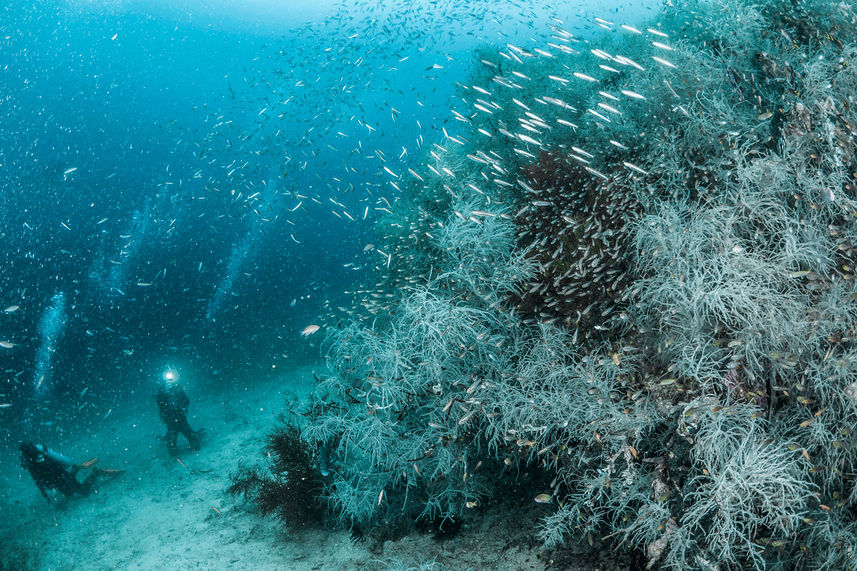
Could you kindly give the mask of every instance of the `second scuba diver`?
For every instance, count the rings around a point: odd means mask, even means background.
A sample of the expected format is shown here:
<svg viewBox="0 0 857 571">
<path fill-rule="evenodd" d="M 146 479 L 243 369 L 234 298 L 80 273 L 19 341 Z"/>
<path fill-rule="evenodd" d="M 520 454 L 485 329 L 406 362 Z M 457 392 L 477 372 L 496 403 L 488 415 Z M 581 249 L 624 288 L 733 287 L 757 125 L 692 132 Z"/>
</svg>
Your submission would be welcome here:
<svg viewBox="0 0 857 571">
<path fill-rule="evenodd" d="M 163 381 L 157 393 L 156 398 L 160 416 L 166 425 L 167 431 L 165 438 L 170 455 L 175 456 L 177 452 L 177 439 L 179 433 L 183 434 L 193 450 L 200 450 L 199 435 L 201 431 L 194 431 L 190 426 L 187 420 L 187 414 L 190 400 L 178 382 L 178 373 L 172 369 L 168 369 L 164 374 Z"/>
</svg>

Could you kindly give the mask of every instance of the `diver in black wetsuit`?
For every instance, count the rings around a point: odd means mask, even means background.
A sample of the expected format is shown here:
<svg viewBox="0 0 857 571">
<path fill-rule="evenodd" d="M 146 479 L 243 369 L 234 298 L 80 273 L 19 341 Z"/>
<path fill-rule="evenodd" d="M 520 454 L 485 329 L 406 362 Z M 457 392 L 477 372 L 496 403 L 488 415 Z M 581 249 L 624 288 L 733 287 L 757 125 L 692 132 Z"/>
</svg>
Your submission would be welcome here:
<svg viewBox="0 0 857 571">
<path fill-rule="evenodd" d="M 195 431 L 189 426 L 186 415 L 190 401 L 185 392 L 177 382 L 177 374 L 173 371 L 167 371 L 164 376 L 164 382 L 160 387 L 156 396 L 160 416 L 166 425 L 167 431 L 165 438 L 170 455 L 177 455 L 177 438 L 179 433 L 183 434 L 193 450 L 200 450 L 199 432 Z"/>
<path fill-rule="evenodd" d="M 53 501 L 47 490 L 56 489 L 67 498 L 76 493 L 87 497 L 93 490 L 94 481 L 100 471 L 96 467 L 83 482 L 78 481 L 76 475 L 81 468 L 88 468 L 93 466 L 96 460 L 94 459 L 82 464 L 74 464 L 65 456 L 42 445 L 27 441 L 20 444 L 21 463 L 29 472 L 34 482 L 47 500 Z"/>
</svg>

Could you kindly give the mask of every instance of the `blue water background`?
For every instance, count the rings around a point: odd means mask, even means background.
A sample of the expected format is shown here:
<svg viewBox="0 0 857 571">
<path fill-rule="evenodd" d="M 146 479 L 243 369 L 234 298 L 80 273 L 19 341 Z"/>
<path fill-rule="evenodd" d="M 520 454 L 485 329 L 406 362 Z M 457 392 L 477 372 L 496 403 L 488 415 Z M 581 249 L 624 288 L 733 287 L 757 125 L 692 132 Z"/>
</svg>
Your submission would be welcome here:
<svg viewBox="0 0 857 571">
<path fill-rule="evenodd" d="M 15 2 L 0 10 L 0 240 L 4 261 L 0 277 L 0 310 L 18 304 L 19 310 L 0 314 L 0 339 L 14 345 L 0 353 L 0 439 L 10 450 L 25 433 L 49 439 L 59 424 L 101 418 L 127 403 L 149 402 L 161 370 L 170 363 L 196 383 L 195 390 L 218 391 L 319 359 L 320 334 L 303 340 L 298 333 L 308 324 L 331 326 L 348 317 L 355 289 L 373 287 L 385 259 L 366 245 L 375 242 L 375 209 L 398 195 L 384 166 L 401 175 L 422 155 L 421 147 L 443 139 L 443 128 L 455 134 L 455 82 L 466 82 L 478 45 L 542 44 L 557 16 L 565 29 L 586 37 L 594 32 L 593 16 L 634 23 L 654 14 L 634 3 L 428 2 L 93 2 L 88 1 Z M 61 321 L 60 334 L 46 341 L 45 324 L 53 314 Z M 50 311 L 61 291 L 63 310 Z M 48 375 L 35 375 L 46 357 Z"/>
</svg>

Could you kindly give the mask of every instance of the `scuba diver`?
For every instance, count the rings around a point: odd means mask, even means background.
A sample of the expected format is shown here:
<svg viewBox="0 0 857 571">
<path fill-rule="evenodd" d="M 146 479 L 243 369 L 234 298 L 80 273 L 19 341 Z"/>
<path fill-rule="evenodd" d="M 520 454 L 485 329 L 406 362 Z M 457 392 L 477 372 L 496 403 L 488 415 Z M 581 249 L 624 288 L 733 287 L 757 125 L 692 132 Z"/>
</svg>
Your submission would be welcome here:
<svg viewBox="0 0 857 571">
<path fill-rule="evenodd" d="M 201 431 L 194 431 L 189 425 L 186 417 L 190 401 L 185 392 L 178 383 L 178 373 L 172 369 L 168 369 L 164 374 L 162 383 L 158 390 L 156 397 L 160 416 L 166 425 L 167 432 L 164 438 L 167 443 L 168 450 L 171 456 L 175 456 L 177 452 L 177 438 L 179 433 L 184 435 L 192 450 L 200 450 L 199 436 Z"/>
<path fill-rule="evenodd" d="M 94 491 L 94 481 L 99 474 L 118 471 L 104 471 L 94 466 L 97 462 L 97 457 L 81 464 L 74 464 L 65 456 L 41 444 L 26 441 L 20 445 L 21 461 L 22 466 L 28 470 L 34 482 L 44 497 L 50 502 L 52 498 L 47 491 L 56 489 L 68 499 L 76 493 L 86 497 Z M 83 468 L 93 468 L 92 472 L 87 476 L 83 482 L 78 481 L 76 475 Z"/>
</svg>

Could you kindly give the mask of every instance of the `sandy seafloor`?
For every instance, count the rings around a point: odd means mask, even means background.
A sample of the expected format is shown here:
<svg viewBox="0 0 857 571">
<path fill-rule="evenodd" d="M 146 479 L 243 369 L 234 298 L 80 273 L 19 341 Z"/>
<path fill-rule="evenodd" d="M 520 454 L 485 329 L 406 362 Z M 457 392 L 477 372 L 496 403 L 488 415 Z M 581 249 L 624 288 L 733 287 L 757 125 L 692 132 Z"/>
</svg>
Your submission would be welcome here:
<svg viewBox="0 0 857 571">
<path fill-rule="evenodd" d="M 79 463 L 97 455 L 100 467 L 125 469 L 125 474 L 99 483 L 97 494 L 50 506 L 14 457 L 2 458 L 0 477 L 9 490 L 0 500 L 0 569 L 407 569 L 435 561 L 434 569 L 486 569 L 537 570 L 546 568 L 533 535 L 532 516 L 494 510 L 468 515 L 460 533 L 444 541 L 419 532 L 385 543 L 352 540 L 348 531 L 334 528 L 290 533 L 272 518 L 261 518 L 252 504 L 224 493 L 239 461 L 258 461 L 264 437 L 291 397 L 305 398 L 312 391 L 313 371 L 324 371 L 323 365 L 294 370 L 279 379 L 258 384 L 252 388 L 201 396 L 189 390 L 191 401 L 190 426 L 207 429 L 202 451 L 188 451 L 183 437 L 179 437 L 181 463 L 167 455 L 165 444 L 156 437 L 163 432 L 153 401 L 151 414 L 119 414 L 106 421 L 99 433 L 76 442 L 47 443 Z M 592 565 L 565 563 L 552 568 L 589 569 Z"/>
</svg>

